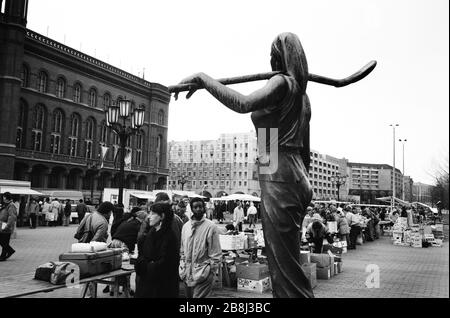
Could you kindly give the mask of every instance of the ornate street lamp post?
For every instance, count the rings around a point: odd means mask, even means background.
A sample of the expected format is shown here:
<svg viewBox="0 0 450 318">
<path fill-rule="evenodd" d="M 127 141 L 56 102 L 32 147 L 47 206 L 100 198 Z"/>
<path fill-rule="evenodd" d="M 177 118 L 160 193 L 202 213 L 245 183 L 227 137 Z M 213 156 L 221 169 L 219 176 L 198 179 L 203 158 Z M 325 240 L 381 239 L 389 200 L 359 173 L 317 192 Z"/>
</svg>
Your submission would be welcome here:
<svg viewBox="0 0 450 318">
<path fill-rule="evenodd" d="M 125 99 L 118 102 L 119 106 L 108 106 L 105 112 L 107 126 L 118 134 L 120 142 L 120 152 L 119 161 L 120 159 L 119 194 L 118 203 L 123 205 L 124 172 L 125 164 L 125 155 L 126 143 L 129 137 L 134 134 L 137 134 L 144 123 L 144 110 L 139 108 L 131 109 L 131 101 Z M 131 126 L 127 126 L 126 120 L 130 117 Z"/>
<path fill-rule="evenodd" d="M 332 175 L 331 178 L 332 183 L 336 185 L 337 189 L 337 197 L 338 201 L 340 201 L 339 190 L 340 190 L 340 186 L 345 184 L 347 176 L 341 176 L 338 172 L 336 175 Z"/>
</svg>

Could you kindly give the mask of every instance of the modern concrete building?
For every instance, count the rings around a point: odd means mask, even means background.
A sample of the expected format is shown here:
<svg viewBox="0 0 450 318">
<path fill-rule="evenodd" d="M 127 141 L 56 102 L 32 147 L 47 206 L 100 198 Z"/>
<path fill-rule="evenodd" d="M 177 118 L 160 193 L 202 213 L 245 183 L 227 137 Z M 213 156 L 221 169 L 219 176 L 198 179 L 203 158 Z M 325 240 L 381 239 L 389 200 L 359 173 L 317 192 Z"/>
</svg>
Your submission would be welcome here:
<svg viewBox="0 0 450 318">
<path fill-rule="evenodd" d="M 393 166 L 382 164 L 360 163 L 348 162 L 347 173 L 349 177 L 349 181 L 348 185 L 349 195 L 359 195 L 361 202 L 376 204 L 377 202 L 375 199 L 379 197 L 392 196 L 393 192 Z M 403 176 L 398 168 L 395 169 L 396 180 L 395 184 L 396 188 L 396 198 L 402 198 L 402 184 Z"/>
<path fill-rule="evenodd" d="M 84 190 L 88 198 L 93 189 L 96 199 L 104 187 L 116 187 L 118 182 L 118 170 L 114 168 L 114 157 L 119 147 L 118 136 L 106 127 L 104 111 L 106 107 L 124 98 L 132 100 L 133 106 L 145 109 L 145 122 L 138 135 L 133 136 L 127 143 L 127 149 L 132 152 L 131 170 L 126 171 L 126 188 L 153 189 L 163 188 L 168 174 L 166 155 L 169 94 L 165 86 L 147 81 L 26 28 L 28 0 L 0 0 L 0 117 L 2 121 L 0 128 L 0 179 L 29 180 L 33 188 L 46 189 L 51 188 Z M 98 161 L 102 145 L 109 148 L 102 169 Z"/>
<path fill-rule="evenodd" d="M 188 141 L 171 141 L 169 144 L 169 170 L 170 174 L 168 187 L 171 189 L 181 189 L 195 191 L 198 193 L 204 192 L 208 196 L 216 197 L 225 194 L 231 194 L 239 192 L 257 195 L 260 195 L 256 166 L 257 148 L 256 135 L 254 131 L 249 133 L 223 134 L 216 140 Z"/>
</svg>

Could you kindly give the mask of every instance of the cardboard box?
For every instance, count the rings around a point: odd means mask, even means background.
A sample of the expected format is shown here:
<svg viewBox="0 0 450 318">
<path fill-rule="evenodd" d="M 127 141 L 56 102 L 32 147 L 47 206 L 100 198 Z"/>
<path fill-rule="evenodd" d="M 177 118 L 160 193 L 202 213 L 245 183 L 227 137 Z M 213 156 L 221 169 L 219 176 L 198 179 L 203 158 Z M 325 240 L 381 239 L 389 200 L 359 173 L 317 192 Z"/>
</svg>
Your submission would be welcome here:
<svg viewBox="0 0 450 318">
<path fill-rule="evenodd" d="M 343 268 L 343 263 L 342 262 L 338 262 L 337 265 L 338 273 L 341 273 Z"/>
<path fill-rule="evenodd" d="M 328 221 L 326 225 L 327 226 L 330 233 L 337 233 L 337 222 L 335 221 Z"/>
<path fill-rule="evenodd" d="M 258 281 L 263 279 L 269 277 L 269 269 L 267 265 L 266 264 L 250 263 L 244 263 L 246 262 L 239 264 L 236 265 L 236 274 L 238 278 L 250 279 L 251 280 L 256 280 Z"/>
<path fill-rule="evenodd" d="M 254 292 L 259 293 L 263 293 L 269 290 L 270 290 L 270 278 L 268 277 L 265 278 L 260 280 L 253 280 L 249 279 L 241 278 L 238 277 L 237 282 L 237 289 L 240 290 Z"/>
<path fill-rule="evenodd" d="M 310 282 L 312 288 L 315 288 L 317 285 L 317 275 L 316 270 L 317 272 L 317 267 L 315 263 L 309 263 L 307 264 L 303 264 L 301 267 L 304 272 L 306 277 L 307 277 Z"/>
<path fill-rule="evenodd" d="M 343 251 L 343 248 L 341 247 L 335 247 L 337 246 L 326 244 L 328 245 L 323 245 L 323 253 L 327 253 L 329 251 L 333 252 L 331 253 L 337 255 L 341 255 Z"/>
<path fill-rule="evenodd" d="M 318 268 L 323 268 L 331 266 L 334 262 L 334 258 L 327 254 L 321 254 L 311 253 L 311 254 L 310 258 L 312 263 L 316 263 Z"/>
<path fill-rule="evenodd" d="M 316 271 L 317 279 L 320 279 L 327 280 L 331 278 L 331 267 L 333 266 L 328 266 L 326 267 L 317 267 Z"/>
<path fill-rule="evenodd" d="M 219 235 L 219 239 L 222 250 L 235 250 L 244 249 L 246 240 L 248 244 L 247 238 L 244 234 L 244 236 L 238 235 Z"/>
<path fill-rule="evenodd" d="M 338 274 L 338 262 L 334 262 L 333 267 L 332 276 L 334 276 Z"/>
<path fill-rule="evenodd" d="M 308 251 L 300 251 L 300 262 L 301 266 L 303 264 L 311 263 L 310 257 L 311 253 Z"/>
</svg>

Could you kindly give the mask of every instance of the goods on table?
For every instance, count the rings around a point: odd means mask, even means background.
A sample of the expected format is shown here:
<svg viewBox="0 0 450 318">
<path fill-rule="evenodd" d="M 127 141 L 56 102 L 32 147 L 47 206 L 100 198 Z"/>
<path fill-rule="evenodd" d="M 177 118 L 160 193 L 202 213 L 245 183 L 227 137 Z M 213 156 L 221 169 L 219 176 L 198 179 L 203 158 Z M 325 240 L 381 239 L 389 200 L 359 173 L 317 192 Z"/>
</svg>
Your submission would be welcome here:
<svg viewBox="0 0 450 318">
<path fill-rule="evenodd" d="M 98 252 L 107 250 L 107 244 L 103 242 L 97 242 L 93 241 L 89 243 L 75 243 L 71 245 L 70 252 L 75 253 L 81 253 Z"/>
</svg>

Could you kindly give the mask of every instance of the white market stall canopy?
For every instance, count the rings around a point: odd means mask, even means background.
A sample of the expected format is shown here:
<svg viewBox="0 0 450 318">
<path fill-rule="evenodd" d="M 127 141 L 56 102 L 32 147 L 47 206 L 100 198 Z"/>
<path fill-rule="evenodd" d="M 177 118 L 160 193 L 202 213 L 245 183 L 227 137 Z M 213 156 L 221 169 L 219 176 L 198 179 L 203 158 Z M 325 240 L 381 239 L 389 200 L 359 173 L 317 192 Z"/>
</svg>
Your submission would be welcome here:
<svg viewBox="0 0 450 318">
<path fill-rule="evenodd" d="M 411 205 L 411 203 L 404 201 L 398 198 L 394 198 L 395 202 L 402 205 L 409 206 Z M 376 198 L 376 200 L 386 202 L 391 202 L 392 198 L 391 196 L 386 196 L 388 197 L 384 197 Z"/>
<path fill-rule="evenodd" d="M 438 212 L 437 208 L 433 208 L 428 205 L 425 204 L 420 202 L 413 202 L 412 205 L 419 205 L 426 208 L 430 209 L 434 214 L 437 214 Z"/>
<path fill-rule="evenodd" d="M 28 195 L 32 195 L 37 196 L 44 195 L 41 193 L 36 191 L 29 188 L 23 187 L 15 187 L 1 186 L 0 189 L 0 193 L 10 192 L 11 194 Z"/>
<path fill-rule="evenodd" d="M 157 194 L 162 192 L 167 194 L 170 197 L 174 196 L 172 195 L 182 196 L 186 196 L 190 198 L 197 198 L 195 197 L 202 198 L 207 198 L 204 196 L 202 196 L 192 191 L 188 191 L 170 190 L 155 190 L 151 192 L 156 196 Z"/>
<path fill-rule="evenodd" d="M 156 197 L 152 192 L 146 191 L 129 191 L 129 193 L 130 195 L 140 199 L 146 199 L 150 201 L 154 201 L 156 198 Z"/>
<path fill-rule="evenodd" d="M 83 193 L 80 191 L 60 190 L 41 190 L 42 194 L 48 196 L 52 198 L 56 198 L 59 200 L 71 200 L 76 202 L 83 198 Z"/>
<path fill-rule="evenodd" d="M 232 194 L 232 195 L 220 197 L 221 198 L 213 198 L 213 200 L 231 201 L 235 200 L 246 201 L 251 201 L 260 202 L 261 200 L 261 198 L 254 196 L 246 194 Z"/>
</svg>

